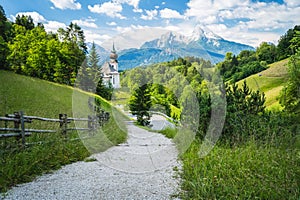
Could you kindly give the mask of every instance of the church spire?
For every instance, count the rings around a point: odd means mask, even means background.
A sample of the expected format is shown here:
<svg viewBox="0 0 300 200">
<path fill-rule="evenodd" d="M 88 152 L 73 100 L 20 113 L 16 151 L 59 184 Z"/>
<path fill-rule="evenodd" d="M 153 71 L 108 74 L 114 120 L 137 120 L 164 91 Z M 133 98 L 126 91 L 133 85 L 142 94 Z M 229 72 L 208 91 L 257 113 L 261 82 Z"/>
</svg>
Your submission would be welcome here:
<svg viewBox="0 0 300 200">
<path fill-rule="evenodd" d="M 116 53 L 115 46 L 113 42 L 113 48 L 110 55 L 110 59 L 115 60 L 117 60 L 118 56 Z"/>
<path fill-rule="evenodd" d="M 113 43 L 113 47 L 111 52 L 114 53 L 116 53 L 114 42 Z"/>
</svg>

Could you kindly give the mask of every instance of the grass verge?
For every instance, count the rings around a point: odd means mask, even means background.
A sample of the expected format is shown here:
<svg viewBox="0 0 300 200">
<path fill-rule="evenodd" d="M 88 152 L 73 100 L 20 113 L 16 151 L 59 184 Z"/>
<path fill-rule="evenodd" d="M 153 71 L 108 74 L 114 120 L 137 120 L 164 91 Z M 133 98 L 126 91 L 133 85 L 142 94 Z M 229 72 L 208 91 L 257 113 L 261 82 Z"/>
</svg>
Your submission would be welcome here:
<svg viewBox="0 0 300 200">
<path fill-rule="evenodd" d="M 241 146 L 234 148 L 229 147 L 225 145 L 216 145 L 207 157 L 199 158 L 198 154 L 200 143 L 199 141 L 193 143 L 189 150 L 185 153 L 183 157 L 182 187 L 183 191 L 181 195 L 182 199 L 295 199 L 299 199 L 299 188 L 300 176 L 299 163 L 300 159 L 299 154 L 299 150 L 293 149 L 288 150 L 269 146 L 258 146 L 255 141 L 251 141 Z"/>
<path fill-rule="evenodd" d="M 42 80 L 19 75 L 6 71 L 0 70 L 0 116 L 22 110 L 26 115 L 53 118 L 58 118 L 59 113 L 64 113 L 71 117 L 74 116 L 74 90 L 85 100 L 89 97 L 97 98 L 102 108 L 110 113 L 112 117 L 101 129 L 100 134 L 96 134 L 88 141 L 94 143 L 100 138 L 104 138 L 109 141 L 108 143 L 96 142 L 96 147 L 92 145 L 86 145 L 86 140 L 82 139 L 76 140 L 71 139 L 82 137 L 85 133 L 75 132 L 69 132 L 66 137 L 62 136 L 59 132 L 50 134 L 35 134 L 25 139 L 27 143 L 33 143 L 42 142 L 39 144 L 34 144 L 25 148 L 21 148 L 18 141 L 14 138 L 0 139 L 0 192 L 4 192 L 14 185 L 26 182 L 33 180 L 37 176 L 58 169 L 63 165 L 82 160 L 87 157 L 92 153 L 103 151 L 111 146 L 126 141 L 127 133 L 123 122 L 124 116 L 115 109 L 106 101 L 100 97 L 86 92 L 75 90 L 71 87 L 52 83 Z M 35 121 L 31 124 L 26 124 L 26 128 L 43 129 L 59 130 L 59 123 L 52 123 Z M 5 123 L 0 121 L 0 127 L 4 127 Z M 86 100 L 85 106 L 88 105 Z"/>
</svg>

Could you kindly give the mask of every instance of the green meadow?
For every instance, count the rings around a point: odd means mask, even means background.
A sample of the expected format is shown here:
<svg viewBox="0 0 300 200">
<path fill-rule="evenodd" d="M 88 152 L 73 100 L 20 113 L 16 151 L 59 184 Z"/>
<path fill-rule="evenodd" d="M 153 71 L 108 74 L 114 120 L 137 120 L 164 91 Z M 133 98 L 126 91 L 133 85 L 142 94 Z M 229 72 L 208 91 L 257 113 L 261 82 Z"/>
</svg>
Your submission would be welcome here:
<svg viewBox="0 0 300 200">
<path fill-rule="evenodd" d="M 0 70 L 0 80 L 1 84 L 0 91 L 0 116 L 7 114 L 11 114 L 16 111 L 22 111 L 29 116 L 37 116 L 58 119 L 59 113 L 64 113 L 71 117 L 79 117 L 75 113 L 79 110 L 84 110 L 85 115 L 80 117 L 87 117 L 88 104 L 87 100 L 91 97 L 96 98 L 98 103 L 102 109 L 110 113 L 111 117 L 109 121 L 96 133 L 90 138 L 81 140 L 76 138 L 83 138 L 87 133 L 77 131 L 69 132 L 64 137 L 60 132 L 58 123 L 34 121 L 30 124 L 25 124 L 26 128 L 43 129 L 57 130 L 57 133 L 51 133 L 35 134 L 25 139 L 29 145 L 25 147 L 20 147 L 20 142 L 13 138 L 2 138 L 0 141 L 0 160 L 1 164 L 0 171 L 0 191 L 2 192 L 17 184 L 33 180 L 37 176 L 58 169 L 63 165 L 84 159 L 92 153 L 103 151 L 111 146 L 125 141 L 127 136 L 124 121 L 124 116 L 111 106 L 110 103 L 100 97 L 90 93 L 80 91 L 69 86 L 61 85 L 30 77 L 18 75 L 11 72 Z M 5 123 L 0 121 L 0 127 L 4 127 Z M 69 127 L 74 127 L 75 123 L 70 123 Z M 75 107 L 74 101 L 77 103 L 79 108 Z M 13 126 L 8 124 L 8 127 Z"/>
<path fill-rule="evenodd" d="M 283 87 L 287 80 L 288 76 L 287 71 L 287 67 L 288 59 L 284 59 L 286 60 L 279 61 L 269 65 L 269 68 L 259 73 L 250 76 L 236 83 L 240 86 L 242 85 L 245 80 L 250 89 L 255 90 L 253 91 L 259 90 L 260 92 L 264 92 L 266 97 L 266 107 L 269 109 L 281 110 L 282 108 L 279 103 L 278 101 L 278 97 Z"/>
</svg>

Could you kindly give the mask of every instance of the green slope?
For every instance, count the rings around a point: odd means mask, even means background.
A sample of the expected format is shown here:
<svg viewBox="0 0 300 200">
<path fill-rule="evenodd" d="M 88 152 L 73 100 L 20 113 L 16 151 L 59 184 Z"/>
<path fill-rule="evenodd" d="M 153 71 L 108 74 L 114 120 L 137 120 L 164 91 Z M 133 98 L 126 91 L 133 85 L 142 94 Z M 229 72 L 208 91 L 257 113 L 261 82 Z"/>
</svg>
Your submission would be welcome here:
<svg viewBox="0 0 300 200">
<path fill-rule="evenodd" d="M 53 118 L 58 118 L 59 113 L 64 113 L 71 117 L 87 117 L 87 115 L 91 113 L 88 107 L 88 98 L 92 96 L 98 98 L 101 104 L 101 108 L 109 112 L 114 113 L 114 117 L 103 130 L 108 129 L 113 126 L 115 131 L 107 130 L 106 136 L 112 141 L 113 145 L 123 142 L 126 138 L 126 134 L 124 130 L 122 114 L 112 107 L 110 103 L 98 96 L 90 93 L 84 92 L 69 86 L 61 85 L 46 81 L 30 77 L 18 75 L 11 72 L 0 70 L 0 81 L 1 85 L 0 90 L 0 116 L 4 116 L 6 114 L 12 114 L 13 112 L 22 110 L 26 115 Z M 33 125 L 33 128 L 45 128 L 49 129 L 50 124 L 44 123 L 38 123 Z M 79 115 L 78 112 L 79 108 L 83 111 L 84 115 Z M 52 126 L 51 128 L 57 128 L 57 124 Z M 46 124 L 46 127 L 43 127 L 43 124 Z"/>
<path fill-rule="evenodd" d="M 36 176 L 46 172 L 60 168 L 60 166 L 83 159 L 93 153 L 105 150 L 111 146 L 125 141 L 127 136 L 123 115 L 117 110 L 112 107 L 110 103 L 98 96 L 69 87 L 70 86 L 61 85 L 30 77 L 18 75 L 11 72 L 0 70 L 0 116 L 22 110 L 26 115 L 53 118 L 58 118 L 59 113 L 65 113 L 70 117 L 79 117 L 78 112 L 83 110 L 84 115 L 80 117 L 86 117 L 89 112 L 88 105 L 88 101 L 89 97 L 97 97 L 101 104 L 101 108 L 111 113 L 111 119 L 100 129 L 87 139 L 83 139 L 84 134 L 87 135 L 87 132 L 67 132 L 67 140 L 60 132 L 48 134 L 34 134 L 26 139 L 26 142 L 31 143 L 42 141 L 42 144 L 33 144 L 24 149 L 19 147 L 15 138 L 0 138 L 0 192 L 6 191 L 10 187 L 16 184 L 30 181 Z M 26 123 L 26 128 L 43 129 L 59 130 L 59 123 L 33 121 L 30 125 Z M 0 127 L 4 127 L 5 123 L 0 120 Z M 82 140 L 70 140 L 79 136 Z M 10 122 L 9 127 L 14 126 Z M 70 127 L 75 125 L 71 122 Z"/>
<path fill-rule="evenodd" d="M 281 109 L 281 107 L 278 101 L 278 97 L 283 87 L 287 80 L 287 67 L 288 59 L 286 59 L 269 65 L 269 68 L 259 73 L 250 76 L 236 83 L 240 86 L 241 86 L 245 79 L 250 89 L 254 90 L 258 90 L 265 93 L 266 97 L 266 107 L 269 109 Z"/>
</svg>

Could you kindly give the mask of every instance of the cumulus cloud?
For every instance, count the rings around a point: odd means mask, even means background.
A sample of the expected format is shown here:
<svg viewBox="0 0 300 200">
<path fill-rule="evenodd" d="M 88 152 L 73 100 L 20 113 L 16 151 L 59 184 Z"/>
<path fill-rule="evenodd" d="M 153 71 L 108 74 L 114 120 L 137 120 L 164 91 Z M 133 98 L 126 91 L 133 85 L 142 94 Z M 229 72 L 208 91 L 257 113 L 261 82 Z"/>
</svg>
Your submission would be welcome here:
<svg viewBox="0 0 300 200">
<path fill-rule="evenodd" d="M 19 16 L 25 15 L 23 16 L 31 16 L 31 19 L 32 17 L 34 23 L 36 24 L 40 22 L 46 22 L 46 20 L 42 15 L 37 12 L 33 11 L 35 12 L 20 12 L 18 13 L 14 16 L 12 16 L 14 22 L 16 17 L 16 16 L 20 15 Z"/>
<path fill-rule="evenodd" d="M 64 23 L 56 21 L 49 21 L 42 16 L 42 15 L 37 12 L 20 12 L 15 15 L 15 16 L 11 16 L 11 17 L 14 22 L 17 15 L 22 16 L 22 15 L 27 16 L 31 16 L 36 26 L 39 23 L 43 23 L 44 26 L 46 31 L 50 32 L 55 32 L 60 28 L 64 28 L 67 26 Z"/>
<path fill-rule="evenodd" d="M 146 14 L 147 15 L 143 15 L 142 14 L 141 19 L 147 20 L 151 20 L 155 19 L 158 13 L 158 11 L 156 10 L 145 10 Z"/>
<path fill-rule="evenodd" d="M 226 20 L 231 20 L 246 19 L 249 28 L 255 28 L 256 25 L 258 29 L 259 28 L 266 27 L 270 27 L 275 26 L 277 22 L 282 24 L 287 23 L 294 22 L 295 24 L 300 21 L 299 8 L 300 7 L 292 7 L 296 5 L 300 5 L 297 0 L 285 0 L 285 4 L 280 4 L 273 2 L 269 3 L 263 2 L 255 2 L 239 0 L 230 0 L 226 1 L 216 0 L 212 1 L 200 0 L 191 0 L 187 3 L 188 8 L 184 14 L 188 17 L 195 17 L 202 21 L 207 21 L 207 25 L 213 22 L 222 22 Z M 279 25 L 274 27 L 280 27 Z"/>
<path fill-rule="evenodd" d="M 142 9 L 138 9 L 137 7 L 137 9 L 135 8 L 134 7 L 133 12 L 138 13 L 142 13 L 144 11 Z"/>
<path fill-rule="evenodd" d="M 88 8 L 91 12 L 100 14 L 104 14 L 110 17 L 115 18 L 126 19 L 126 17 L 122 16 L 120 13 L 122 12 L 123 8 L 121 4 L 117 2 L 106 2 L 100 5 L 100 4 L 93 5 L 95 6 L 88 5 Z"/>
<path fill-rule="evenodd" d="M 121 4 L 122 3 L 127 3 L 127 4 L 132 6 L 134 7 L 133 12 L 140 13 L 144 12 L 143 11 L 143 10 L 139 8 L 139 4 L 140 0 L 119 0 Z"/>
<path fill-rule="evenodd" d="M 164 9 L 160 11 L 160 16 L 163 18 L 169 19 L 174 18 L 181 19 L 185 17 L 181 15 L 178 11 L 167 8 Z"/>
<path fill-rule="evenodd" d="M 139 5 L 140 0 L 126 0 L 123 2 L 128 3 L 127 4 L 132 6 L 136 9 L 140 8 L 138 7 Z M 122 2 L 121 0 L 118 1 Z"/>
<path fill-rule="evenodd" d="M 284 3 L 268 2 L 255 2 L 248 0 L 230 0 L 226 1 L 218 0 L 211 1 L 201 0 L 190 0 L 187 4 L 188 8 L 185 12 L 184 15 L 190 19 L 196 19 L 198 22 L 210 27 L 212 31 L 220 35 L 226 39 L 228 39 L 256 46 L 262 41 L 267 41 L 276 42 L 280 36 L 280 31 L 283 32 L 299 23 L 300 19 L 300 4 L 299 0 L 284 0 Z"/>
<path fill-rule="evenodd" d="M 106 34 L 101 34 L 94 31 L 86 30 L 84 30 L 85 38 L 87 42 L 95 42 L 95 43 L 100 45 L 105 41 L 111 38 L 112 37 Z"/>
<path fill-rule="evenodd" d="M 116 32 L 117 30 L 120 34 L 117 35 L 110 40 L 104 42 L 101 46 L 105 48 L 110 49 L 113 42 L 116 44 L 118 49 L 120 50 L 130 48 L 139 48 L 145 41 L 149 41 L 155 39 L 159 37 L 163 34 L 167 32 L 167 30 L 163 27 L 152 27 L 140 25 L 133 25 L 132 23 L 132 25 L 124 27 L 120 27 L 120 26 L 116 27 Z"/>
<path fill-rule="evenodd" d="M 22 16 L 23 15 L 27 16 L 31 16 L 33 20 L 34 23 L 36 24 L 40 22 L 43 23 L 44 26 L 46 31 L 50 32 L 55 32 L 60 28 L 64 28 L 67 26 L 64 23 L 56 21 L 49 21 L 45 19 L 42 15 L 36 12 L 20 12 L 16 14 L 16 16 L 12 17 L 14 21 L 16 17 L 18 15 Z"/>
<path fill-rule="evenodd" d="M 55 32 L 60 28 L 65 28 L 66 26 L 65 24 L 57 21 L 48 21 L 48 22 L 44 24 L 45 30 L 48 32 Z"/>
<path fill-rule="evenodd" d="M 81 9 L 81 4 L 77 2 L 75 1 L 77 0 L 50 0 L 54 5 L 55 7 L 63 10 L 65 9 L 69 9 L 76 10 Z"/>
<path fill-rule="evenodd" d="M 118 24 L 115 22 L 107 22 L 106 24 L 110 26 L 116 26 Z"/>
<path fill-rule="evenodd" d="M 133 7 L 133 12 L 137 12 L 139 13 L 143 12 L 143 10 L 139 8 L 139 4 L 140 0 L 112 0 L 111 3 L 122 4 L 127 4 Z"/>
<path fill-rule="evenodd" d="M 300 6 L 300 1 L 298 0 L 284 0 L 284 1 L 288 6 L 292 7 L 296 6 Z"/>
<path fill-rule="evenodd" d="M 95 20 L 93 19 L 82 19 L 78 20 L 73 20 L 72 22 L 77 24 L 78 25 L 82 27 L 92 28 L 96 28 L 99 27 L 95 24 Z"/>
</svg>

